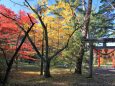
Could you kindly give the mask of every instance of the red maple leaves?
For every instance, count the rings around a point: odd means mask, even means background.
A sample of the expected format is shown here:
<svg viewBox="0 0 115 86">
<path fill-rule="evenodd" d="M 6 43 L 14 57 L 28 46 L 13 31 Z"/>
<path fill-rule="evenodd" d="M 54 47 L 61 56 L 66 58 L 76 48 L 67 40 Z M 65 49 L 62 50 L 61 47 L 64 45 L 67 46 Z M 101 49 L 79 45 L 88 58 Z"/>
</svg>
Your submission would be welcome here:
<svg viewBox="0 0 115 86">
<path fill-rule="evenodd" d="M 13 19 L 8 18 L 4 17 L 6 16 L 0 15 L 0 47 L 4 49 L 6 51 L 11 53 L 11 52 L 13 53 L 21 41 L 22 37 L 23 37 L 24 33 L 22 33 L 21 29 L 16 25 L 15 21 L 11 20 Z M 31 24 L 30 20 L 28 16 L 24 11 L 20 11 L 19 14 L 15 14 L 11 9 L 9 9 L 2 5 L 0 5 L 0 13 L 4 13 L 3 14 L 11 17 L 17 20 L 18 23 L 22 26 L 26 25 L 25 24 L 29 25 Z M 34 60 L 36 59 L 33 59 L 29 56 L 33 51 L 32 47 L 28 40 L 26 40 L 24 44 L 22 46 L 19 52 L 21 58 L 29 59 Z M 35 19 L 32 17 L 33 22 L 35 22 Z"/>
</svg>

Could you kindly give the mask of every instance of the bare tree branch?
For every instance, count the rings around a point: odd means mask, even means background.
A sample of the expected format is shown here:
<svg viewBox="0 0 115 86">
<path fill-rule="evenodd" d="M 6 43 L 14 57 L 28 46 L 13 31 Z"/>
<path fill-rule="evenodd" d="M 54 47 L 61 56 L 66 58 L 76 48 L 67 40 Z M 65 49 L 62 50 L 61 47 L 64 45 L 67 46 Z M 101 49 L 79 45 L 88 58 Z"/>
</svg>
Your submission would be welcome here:
<svg viewBox="0 0 115 86">
<path fill-rule="evenodd" d="M 17 5 L 22 6 L 26 6 L 24 5 L 23 5 L 11 0 L 8 0 L 11 2 Z"/>
<path fill-rule="evenodd" d="M 31 7 L 30 8 L 34 13 L 38 15 L 38 12 L 34 9 L 32 7 L 27 0 L 25 0 L 26 4 L 23 4 L 27 7 Z M 39 16 L 40 16 L 40 15 L 39 14 Z"/>
<path fill-rule="evenodd" d="M 38 14 L 38 12 L 34 9 L 32 7 L 28 2 L 27 0 L 24 1 L 28 4 L 26 5 L 29 6 L 31 10 L 35 13 L 40 21 L 41 24 L 44 30 L 45 29 L 47 28 L 43 21 L 42 20 L 40 14 Z"/>
<path fill-rule="evenodd" d="M 28 16 L 32 24 L 34 24 L 29 14 L 27 13 Z"/>
<path fill-rule="evenodd" d="M 36 10 L 32 8 L 32 6 L 27 2 L 29 1 L 25 0 L 26 3 L 30 8 L 37 16 L 44 30 L 44 35 L 45 33 L 44 37 L 45 35 L 45 45 L 46 45 L 45 49 L 46 53 L 45 52 L 46 56 L 45 56 L 47 60 L 48 58 L 49 47 L 48 42 L 48 36 L 47 25 L 45 25 L 41 17 Z"/>
</svg>

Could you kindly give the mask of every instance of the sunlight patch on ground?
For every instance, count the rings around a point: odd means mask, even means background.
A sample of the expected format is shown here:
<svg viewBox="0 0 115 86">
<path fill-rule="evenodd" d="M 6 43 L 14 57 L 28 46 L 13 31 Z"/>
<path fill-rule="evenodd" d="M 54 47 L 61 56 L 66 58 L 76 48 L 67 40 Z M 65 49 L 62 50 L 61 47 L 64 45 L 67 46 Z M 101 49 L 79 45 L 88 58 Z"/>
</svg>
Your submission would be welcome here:
<svg viewBox="0 0 115 86">
<path fill-rule="evenodd" d="M 46 81 L 45 80 L 41 80 L 41 81 L 38 82 L 40 83 L 45 83 Z"/>
<path fill-rule="evenodd" d="M 62 82 L 58 83 L 57 82 L 53 82 L 54 85 L 59 86 L 67 86 L 67 84 Z"/>
<path fill-rule="evenodd" d="M 115 73 L 115 69 L 113 70 L 108 70 Z"/>
<path fill-rule="evenodd" d="M 41 73 L 37 72 L 27 71 L 26 72 L 22 72 L 20 73 L 27 74 L 31 74 L 36 75 L 37 73 L 37 75 Z"/>
<path fill-rule="evenodd" d="M 68 72 L 70 72 L 70 70 L 68 69 L 63 69 L 59 68 L 57 69 L 53 69 L 52 68 L 51 73 L 56 74 L 64 74 Z"/>
</svg>

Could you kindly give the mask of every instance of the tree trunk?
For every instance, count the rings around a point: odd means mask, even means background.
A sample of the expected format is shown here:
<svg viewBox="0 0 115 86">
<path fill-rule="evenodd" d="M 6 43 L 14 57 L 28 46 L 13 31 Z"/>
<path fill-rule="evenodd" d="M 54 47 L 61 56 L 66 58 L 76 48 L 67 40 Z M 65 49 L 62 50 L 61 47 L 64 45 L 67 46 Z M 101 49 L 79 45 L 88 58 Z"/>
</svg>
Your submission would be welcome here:
<svg viewBox="0 0 115 86">
<path fill-rule="evenodd" d="M 51 77 L 50 70 L 50 60 L 48 60 L 45 62 L 44 73 L 44 77 L 47 78 Z"/>
<path fill-rule="evenodd" d="M 82 62 L 84 54 L 84 48 L 85 44 L 84 39 L 88 38 L 87 37 L 87 34 L 89 29 L 88 26 L 89 28 L 90 17 L 92 5 L 92 0 L 88 0 L 88 8 L 85 15 L 84 20 L 84 24 L 82 28 L 81 29 L 82 37 L 81 41 L 82 41 L 80 53 L 80 58 L 79 56 L 77 63 L 76 61 L 76 66 L 75 73 L 80 74 L 82 74 Z M 83 0 L 83 1 L 84 1 L 85 0 Z"/>
<path fill-rule="evenodd" d="M 42 58 L 41 60 L 41 66 L 40 71 L 40 75 L 43 75 L 43 71 L 44 65 Z"/>
<path fill-rule="evenodd" d="M 84 54 L 84 47 L 82 46 L 80 51 L 79 58 L 77 58 L 76 66 L 75 71 L 76 74 L 82 74 L 82 62 Z"/>
<path fill-rule="evenodd" d="M 43 33 L 42 37 L 43 35 L 42 40 L 42 57 L 44 57 L 44 29 L 42 35 Z M 44 62 L 41 58 L 41 64 L 40 75 L 43 75 L 44 63 Z"/>
<path fill-rule="evenodd" d="M 5 86 L 7 82 L 10 72 L 10 71 L 12 67 L 12 65 L 8 67 L 6 71 L 6 73 L 4 79 L 2 83 L 2 86 Z"/>
</svg>

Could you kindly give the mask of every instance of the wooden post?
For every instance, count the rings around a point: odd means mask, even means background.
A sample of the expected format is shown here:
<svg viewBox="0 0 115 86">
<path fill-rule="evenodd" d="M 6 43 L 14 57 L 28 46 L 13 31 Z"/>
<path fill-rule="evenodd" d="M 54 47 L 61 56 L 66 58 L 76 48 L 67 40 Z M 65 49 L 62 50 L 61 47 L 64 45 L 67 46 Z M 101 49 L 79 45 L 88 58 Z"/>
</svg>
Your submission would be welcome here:
<svg viewBox="0 0 115 86">
<path fill-rule="evenodd" d="M 92 78 L 93 68 L 93 43 L 90 43 L 90 53 L 89 66 L 89 78 Z"/>
<path fill-rule="evenodd" d="M 98 69 L 100 66 L 100 50 L 98 50 Z"/>
</svg>

